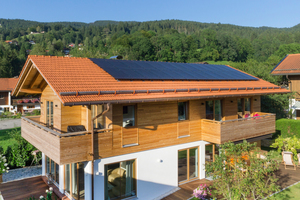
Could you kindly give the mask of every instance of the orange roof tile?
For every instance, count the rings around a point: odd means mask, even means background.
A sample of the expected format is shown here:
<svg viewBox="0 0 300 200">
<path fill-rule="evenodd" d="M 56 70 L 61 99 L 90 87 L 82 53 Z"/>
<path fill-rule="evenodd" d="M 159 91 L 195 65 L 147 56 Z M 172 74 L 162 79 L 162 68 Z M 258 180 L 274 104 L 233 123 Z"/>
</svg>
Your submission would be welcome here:
<svg viewBox="0 0 300 200">
<path fill-rule="evenodd" d="M 14 88 L 18 80 L 18 78 L 0 78 L 0 91 L 12 91 Z"/>
<path fill-rule="evenodd" d="M 27 61 L 32 61 L 38 70 L 62 101 L 66 105 L 72 103 L 106 102 L 111 101 L 115 102 L 122 101 L 148 101 L 165 100 L 185 98 L 204 98 L 220 96 L 243 95 L 253 95 L 281 93 L 286 93 L 291 92 L 261 79 L 257 81 L 138 81 L 140 80 L 133 81 L 125 80 L 119 81 L 114 78 L 97 65 L 93 63 L 90 59 L 86 58 L 43 56 L 29 56 Z M 203 88 L 223 88 L 223 90 L 211 91 L 169 92 L 139 93 L 135 93 L 136 90 L 156 90 L 179 89 L 191 89 L 194 88 L 200 89 Z M 98 91 L 99 94 L 89 95 L 62 95 L 63 92 L 81 92 L 84 91 Z M 102 94 L 101 91 L 121 91 L 124 90 L 132 90 L 133 92 L 129 94 Z M 253 88 L 250 90 L 246 90 L 228 89 L 231 88 L 238 88 Z M 22 74 L 26 65 L 26 63 L 20 75 L 23 76 Z"/>
<path fill-rule="evenodd" d="M 300 74 L 300 54 L 289 54 L 272 70 L 271 74 L 276 75 L 288 75 L 292 74 L 297 75 L 295 74 Z"/>
</svg>

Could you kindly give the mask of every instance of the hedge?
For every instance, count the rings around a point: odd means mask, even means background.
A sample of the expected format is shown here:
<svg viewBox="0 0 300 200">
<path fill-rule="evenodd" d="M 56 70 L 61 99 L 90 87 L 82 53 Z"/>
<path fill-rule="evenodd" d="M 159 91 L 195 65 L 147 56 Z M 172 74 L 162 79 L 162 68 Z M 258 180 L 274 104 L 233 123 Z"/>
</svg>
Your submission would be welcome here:
<svg viewBox="0 0 300 200">
<path fill-rule="evenodd" d="M 282 137 L 287 138 L 285 137 L 290 137 L 294 135 L 298 138 L 300 138 L 300 120 L 288 119 L 278 119 L 280 120 L 276 120 L 276 133 L 282 135 Z"/>
</svg>

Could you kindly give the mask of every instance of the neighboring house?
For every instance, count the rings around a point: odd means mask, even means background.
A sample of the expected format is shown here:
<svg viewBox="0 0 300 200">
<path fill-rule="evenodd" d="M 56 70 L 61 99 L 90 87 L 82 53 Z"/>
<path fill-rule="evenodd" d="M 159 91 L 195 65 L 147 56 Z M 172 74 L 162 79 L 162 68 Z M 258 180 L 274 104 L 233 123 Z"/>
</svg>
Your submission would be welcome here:
<svg viewBox="0 0 300 200">
<path fill-rule="evenodd" d="M 289 108 L 292 112 L 293 115 L 295 119 L 300 119 L 300 54 L 289 54 L 279 62 L 277 66 L 275 66 L 271 72 L 272 75 L 285 75 L 288 80 L 288 87 L 290 91 L 295 92 L 295 98 L 291 99 L 290 98 L 290 103 Z"/>
<path fill-rule="evenodd" d="M 4 112 L 13 112 L 13 107 L 11 103 L 11 93 L 15 86 L 18 80 L 18 78 L 0 78 L 0 114 Z"/>
<path fill-rule="evenodd" d="M 29 56 L 23 68 L 18 82 L 12 95 L 41 94 L 41 115 L 37 117 L 22 117 L 21 133 L 23 137 L 43 153 L 42 162 L 43 175 L 51 176 L 61 192 L 76 199 L 119 199 L 134 197 L 145 200 L 159 198 L 169 192 L 173 191 L 181 184 L 194 180 L 205 178 L 205 161 L 213 161 L 213 157 L 218 151 L 218 145 L 228 141 L 240 142 L 245 139 L 250 142 L 256 142 L 260 146 L 260 140 L 271 136 L 275 131 L 275 114 L 261 113 L 261 95 L 286 93 L 290 91 L 230 67 L 222 65 L 118 60 L 106 59 L 70 58 L 45 56 Z"/>
<path fill-rule="evenodd" d="M 36 110 L 40 110 L 40 102 L 39 97 L 25 96 L 27 97 L 17 98 L 12 97 L 12 102 L 13 110 L 12 108 L 11 112 L 18 113 L 22 113 L 22 114 L 34 112 L 32 111 Z"/>
<path fill-rule="evenodd" d="M 4 41 L 8 44 L 13 44 L 18 45 L 18 42 L 15 40 L 6 40 L 8 41 Z"/>
<path fill-rule="evenodd" d="M 74 43 L 70 43 L 68 46 L 73 48 L 74 46 L 75 48 L 75 44 Z"/>
<path fill-rule="evenodd" d="M 35 41 L 31 40 L 28 42 L 33 45 L 36 44 Z"/>
</svg>

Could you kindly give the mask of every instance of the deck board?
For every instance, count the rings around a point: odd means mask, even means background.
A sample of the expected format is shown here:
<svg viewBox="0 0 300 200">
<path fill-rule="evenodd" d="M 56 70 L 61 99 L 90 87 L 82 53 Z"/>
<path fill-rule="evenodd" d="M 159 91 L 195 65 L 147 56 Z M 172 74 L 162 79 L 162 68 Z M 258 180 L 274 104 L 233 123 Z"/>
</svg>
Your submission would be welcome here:
<svg viewBox="0 0 300 200">
<path fill-rule="evenodd" d="M 45 190 L 49 189 L 48 185 L 44 182 L 41 176 L 37 176 L 37 177 L 28 178 L 21 180 L 13 181 L 5 183 L 0 184 L 0 190 L 4 200 L 26 200 L 31 197 L 34 197 L 38 199 L 41 195 L 45 196 L 46 195 Z M 55 196 L 59 199 L 54 193 L 52 195 L 53 199 L 55 199 Z"/>
</svg>

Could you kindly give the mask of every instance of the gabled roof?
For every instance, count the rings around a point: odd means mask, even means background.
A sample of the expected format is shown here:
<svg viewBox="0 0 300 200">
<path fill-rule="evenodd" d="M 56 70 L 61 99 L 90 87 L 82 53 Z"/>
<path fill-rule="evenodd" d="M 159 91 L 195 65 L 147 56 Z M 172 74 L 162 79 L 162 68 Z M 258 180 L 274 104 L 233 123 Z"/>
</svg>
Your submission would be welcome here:
<svg viewBox="0 0 300 200">
<path fill-rule="evenodd" d="M 18 78 L 0 78 L 0 91 L 12 91 L 14 88 L 18 80 Z"/>
<path fill-rule="evenodd" d="M 29 56 L 24 66 L 20 76 L 20 80 L 12 94 L 17 94 L 21 89 L 22 84 L 25 80 L 28 72 L 28 67 L 32 65 L 40 74 L 57 95 L 64 105 L 97 104 L 109 102 L 117 103 L 126 102 L 166 101 L 184 99 L 189 99 L 212 98 L 234 96 L 258 95 L 280 93 L 288 93 L 289 91 L 261 79 L 257 79 L 254 81 L 205 81 L 192 80 L 190 81 L 174 80 L 117 80 L 103 69 L 87 58 L 71 58 L 48 56 Z"/>
<path fill-rule="evenodd" d="M 279 62 L 277 66 L 275 66 L 271 72 L 271 74 L 276 75 L 300 75 L 300 54 L 289 54 Z"/>
</svg>

